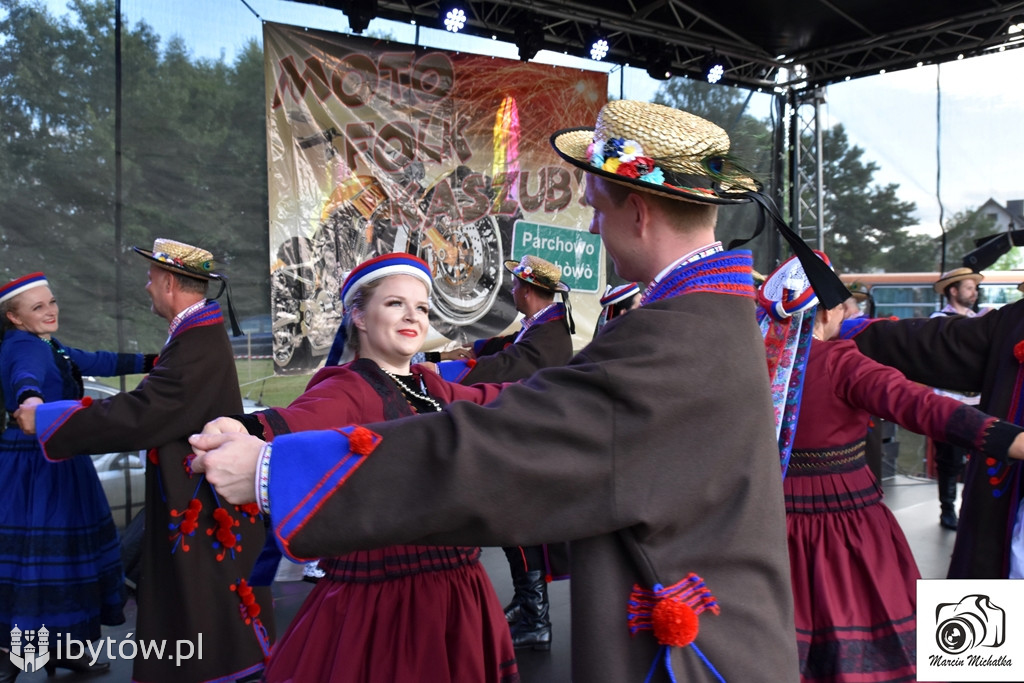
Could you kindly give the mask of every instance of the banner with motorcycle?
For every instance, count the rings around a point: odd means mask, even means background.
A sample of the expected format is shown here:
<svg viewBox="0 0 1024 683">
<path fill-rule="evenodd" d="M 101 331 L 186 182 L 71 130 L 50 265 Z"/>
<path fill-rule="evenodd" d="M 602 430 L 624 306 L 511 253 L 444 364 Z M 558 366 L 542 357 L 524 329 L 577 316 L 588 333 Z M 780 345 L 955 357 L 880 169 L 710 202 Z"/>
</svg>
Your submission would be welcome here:
<svg viewBox="0 0 1024 683">
<path fill-rule="evenodd" d="M 562 266 L 562 280 L 571 286 L 578 349 L 588 341 L 600 310 L 598 299 L 606 283 L 600 238 L 587 232 L 590 212 L 582 203 L 582 174 L 560 161 L 547 141 L 555 129 L 592 124 L 607 98 L 607 74 L 413 46 L 270 23 L 264 23 L 270 228 L 271 282 L 275 369 L 279 372 L 311 371 L 325 359 L 342 316 L 338 295 L 343 278 L 356 264 L 383 253 L 408 251 L 428 261 L 434 273 L 434 296 L 427 350 L 498 335 L 517 319 L 504 262 L 531 252 Z"/>
</svg>

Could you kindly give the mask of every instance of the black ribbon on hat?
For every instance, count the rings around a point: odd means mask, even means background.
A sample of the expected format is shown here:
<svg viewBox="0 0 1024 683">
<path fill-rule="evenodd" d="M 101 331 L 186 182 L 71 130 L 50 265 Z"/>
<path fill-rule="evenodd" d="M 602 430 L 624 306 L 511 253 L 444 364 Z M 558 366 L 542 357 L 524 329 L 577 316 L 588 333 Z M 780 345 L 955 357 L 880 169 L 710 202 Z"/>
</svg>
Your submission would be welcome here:
<svg viewBox="0 0 1024 683">
<path fill-rule="evenodd" d="M 749 198 L 760 207 L 757 226 L 753 234 L 745 239 L 736 239 L 729 242 L 728 249 L 735 249 L 752 240 L 763 232 L 766 220 L 766 216 L 771 219 L 775 227 L 789 244 L 794 254 L 799 260 L 821 306 L 826 309 L 831 309 L 841 304 L 852 295 L 833 270 L 820 258 L 814 253 L 810 246 L 793 231 L 785 221 L 771 198 L 760 192 L 746 192 L 741 195 Z"/>
<path fill-rule="evenodd" d="M 221 288 L 213 298 L 215 300 L 226 292 L 226 302 L 228 311 L 228 315 L 232 330 L 232 335 L 236 337 L 244 335 L 238 324 L 231 300 L 230 292 L 230 288 L 226 277 L 222 275 L 212 275 L 211 279 L 221 282 Z"/>
</svg>

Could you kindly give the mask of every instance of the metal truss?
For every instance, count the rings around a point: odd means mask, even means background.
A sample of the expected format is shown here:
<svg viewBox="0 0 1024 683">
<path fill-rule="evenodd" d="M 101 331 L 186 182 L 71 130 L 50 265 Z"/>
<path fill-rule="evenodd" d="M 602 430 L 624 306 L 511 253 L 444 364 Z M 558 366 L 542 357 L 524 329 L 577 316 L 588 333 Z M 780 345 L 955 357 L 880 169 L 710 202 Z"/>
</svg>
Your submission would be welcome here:
<svg viewBox="0 0 1024 683">
<path fill-rule="evenodd" d="M 726 68 L 722 83 L 753 89 L 809 90 L 842 80 L 984 54 L 995 49 L 1011 49 L 1024 45 L 1024 33 L 1009 34 L 1009 28 L 1024 19 L 1024 0 L 986 0 L 985 4 L 947 0 L 802 0 L 723 3 L 710 0 L 587 0 L 467 0 L 457 3 L 468 13 L 465 32 L 516 44 L 516 27 L 535 25 L 540 33 L 539 48 L 586 57 L 594 34 L 599 31 L 609 42 L 607 61 L 639 67 L 654 66 L 675 76 L 703 77 L 703 60 L 713 50 Z M 439 27 L 439 14 L 453 3 L 442 0 L 296 0 L 352 12 L 370 12 L 381 18 Z"/>
</svg>

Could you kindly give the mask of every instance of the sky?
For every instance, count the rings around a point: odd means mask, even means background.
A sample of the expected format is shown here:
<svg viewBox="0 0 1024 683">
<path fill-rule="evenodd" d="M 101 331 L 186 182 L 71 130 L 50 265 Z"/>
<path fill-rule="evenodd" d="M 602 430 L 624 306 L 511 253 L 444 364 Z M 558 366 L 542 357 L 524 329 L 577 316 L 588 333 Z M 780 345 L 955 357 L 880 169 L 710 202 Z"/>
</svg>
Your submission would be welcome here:
<svg viewBox="0 0 1024 683">
<path fill-rule="evenodd" d="M 948 222 L 955 213 L 977 208 L 991 198 L 1005 206 L 1007 201 L 1024 198 L 1024 166 L 1021 162 L 1019 117 L 1024 110 L 1024 89 L 1019 86 L 1019 74 L 1024 73 L 1024 48 L 982 57 L 861 78 L 827 87 L 824 111 L 826 124 L 842 123 L 851 143 L 865 150 L 864 158 L 879 165 L 873 181 L 878 185 L 897 184 L 899 199 L 916 203 L 917 232 L 940 235 L 940 200 L 943 220 Z M 231 60 L 250 38 L 260 40 L 262 20 L 344 32 L 349 28 L 343 12 L 304 3 L 274 0 L 122 0 L 122 10 L 132 25 L 143 18 L 164 40 L 179 34 L 197 57 Z M 367 32 L 389 34 L 397 41 L 434 47 L 481 52 L 511 59 L 519 58 L 515 45 L 465 36 L 454 36 L 444 31 L 382 21 L 374 19 Z M 609 91 L 613 96 L 650 100 L 659 86 L 644 71 L 541 51 L 535 61 L 609 72 Z M 759 95 L 752 99 L 749 114 L 766 119 L 772 110 L 769 96 Z M 45 0 L 54 15 L 66 12 L 67 0 Z"/>
</svg>

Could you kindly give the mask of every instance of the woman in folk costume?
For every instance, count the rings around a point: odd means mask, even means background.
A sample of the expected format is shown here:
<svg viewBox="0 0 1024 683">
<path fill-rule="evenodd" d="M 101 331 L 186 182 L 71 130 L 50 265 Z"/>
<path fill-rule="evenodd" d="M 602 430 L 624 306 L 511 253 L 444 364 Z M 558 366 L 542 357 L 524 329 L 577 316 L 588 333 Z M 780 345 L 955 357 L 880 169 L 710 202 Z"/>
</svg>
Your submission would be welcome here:
<svg viewBox="0 0 1024 683">
<path fill-rule="evenodd" d="M 899 371 L 862 356 L 852 340 L 835 340 L 844 317 L 843 306 L 815 309 L 817 302 L 798 261 L 791 259 L 780 266 L 759 289 L 759 303 L 778 322 L 800 312 L 813 317 L 803 329 L 811 334 L 803 384 L 784 486 L 797 637 L 802 681 L 913 681 L 916 658 L 916 580 L 921 577 L 908 544 L 892 512 L 883 504 L 881 489 L 864 458 L 869 416 L 877 415 L 919 433 L 974 449 L 990 458 L 1024 458 L 1024 430 L 909 381 Z"/>
<path fill-rule="evenodd" d="M 480 682 L 509 683 L 519 680 L 514 651 L 501 606 L 480 560 L 480 547 L 397 545 L 320 560 L 325 576 L 319 580 L 273 652 L 264 681 L 317 681 L 337 683 L 421 682 L 444 683 Z M 280 434 L 340 426 L 359 421 L 379 421 L 438 411 L 452 401 L 463 399 L 481 403 L 498 396 L 498 385 L 464 386 L 448 383 L 422 366 L 409 364 L 413 355 L 420 350 L 428 329 L 429 298 L 432 285 L 430 266 L 414 256 L 394 252 L 357 265 L 347 278 L 340 293 L 346 314 L 326 367 L 313 377 L 304 393 L 287 408 L 275 408 L 235 419 L 223 417 L 207 426 L 206 432 L 247 431 L 269 441 Z M 356 360 L 334 367 L 344 346 L 355 353 Z M 444 482 L 424 482 L 425 486 L 444 486 Z"/>
<path fill-rule="evenodd" d="M 101 637 L 101 625 L 123 624 L 123 575 L 117 533 L 103 489 L 89 456 L 81 455 L 62 462 L 47 462 L 35 437 L 27 434 L 11 419 L 0 440 L 0 502 L 0 681 L 13 681 L 20 671 L 7 651 L 14 645 L 14 657 L 21 657 L 26 641 L 14 643 L 12 631 L 39 633 L 45 626 L 52 644 L 63 637 L 87 642 Z M 43 273 L 32 273 L 0 287 L 0 315 L 3 331 L 0 347 L 0 372 L 5 408 L 9 415 L 21 407 L 64 399 L 82 399 L 83 393 L 82 373 L 104 376 L 148 372 L 156 355 L 89 352 L 66 346 L 53 336 L 59 328 L 58 304 Z M 101 673 L 110 669 L 107 661 L 90 665 L 88 659 L 59 661 L 53 651 L 44 666 L 51 675 L 57 666 L 83 672 Z"/>
</svg>

